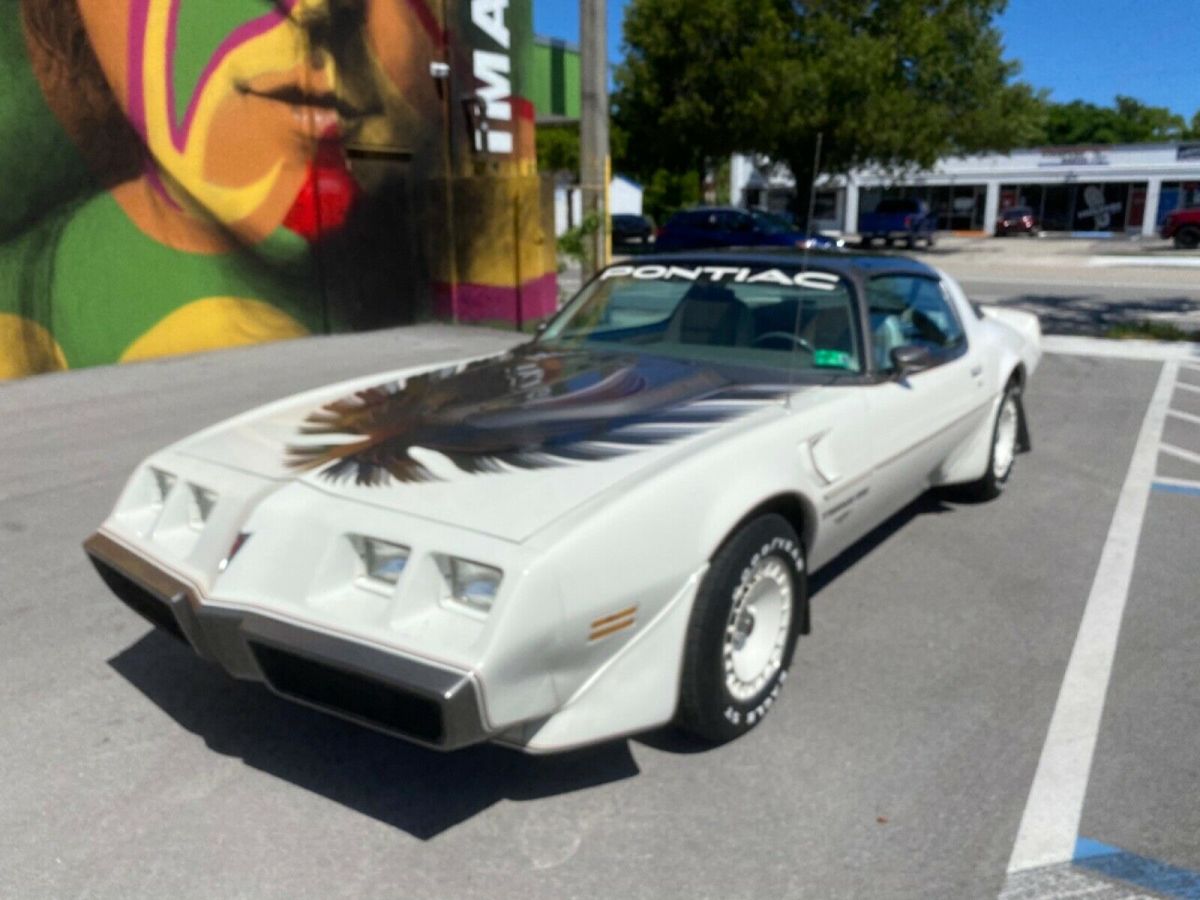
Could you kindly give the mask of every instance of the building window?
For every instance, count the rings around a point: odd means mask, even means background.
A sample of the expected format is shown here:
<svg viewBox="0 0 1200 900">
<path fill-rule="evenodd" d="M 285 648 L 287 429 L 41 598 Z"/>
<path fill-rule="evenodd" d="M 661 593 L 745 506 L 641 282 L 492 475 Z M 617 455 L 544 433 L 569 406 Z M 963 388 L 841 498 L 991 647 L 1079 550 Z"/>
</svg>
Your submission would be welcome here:
<svg viewBox="0 0 1200 900">
<path fill-rule="evenodd" d="M 1003 185 L 1000 191 L 1000 209 L 1026 205 L 1034 211 L 1042 230 L 1054 232 L 1113 232 L 1140 231 L 1144 220 L 1147 189 L 1146 182 L 1086 183 Z"/>
</svg>

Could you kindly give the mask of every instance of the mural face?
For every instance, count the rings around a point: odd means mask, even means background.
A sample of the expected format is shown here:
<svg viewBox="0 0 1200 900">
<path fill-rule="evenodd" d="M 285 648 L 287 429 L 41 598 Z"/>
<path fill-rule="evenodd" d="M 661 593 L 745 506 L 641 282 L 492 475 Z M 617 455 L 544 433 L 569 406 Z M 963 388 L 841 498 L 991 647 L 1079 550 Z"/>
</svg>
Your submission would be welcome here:
<svg viewBox="0 0 1200 900">
<path fill-rule="evenodd" d="M 532 116 L 519 96 L 521 57 L 530 44 L 528 0 L 253 0 L 0 0 L 0 12 L 23 27 L 0 32 L 0 54 L 10 73 L 0 102 L 0 379 L 70 367 L 143 359 L 340 329 L 396 324 L 438 311 L 449 317 L 519 321 L 552 312 L 554 261 L 542 232 L 539 187 L 533 175 Z M 448 81 L 430 73 L 434 61 L 450 64 Z M 489 61 L 481 77 L 471 65 L 479 57 Z"/>
<path fill-rule="evenodd" d="M 122 108 L 153 158 L 152 183 L 171 203 L 209 215 L 251 241 L 261 240 L 281 223 L 305 179 L 319 136 L 336 137 L 339 116 L 333 56 L 311 43 L 302 22 L 322 16 L 326 0 L 281 0 L 277 6 L 258 0 L 79 0 L 88 36 Z"/>
</svg>

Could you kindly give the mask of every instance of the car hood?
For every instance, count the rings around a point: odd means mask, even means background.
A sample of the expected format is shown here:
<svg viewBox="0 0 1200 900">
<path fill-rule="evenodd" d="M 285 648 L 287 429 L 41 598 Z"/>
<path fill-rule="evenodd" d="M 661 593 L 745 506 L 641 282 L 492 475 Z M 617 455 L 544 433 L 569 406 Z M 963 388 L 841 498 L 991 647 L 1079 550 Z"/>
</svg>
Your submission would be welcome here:
<svg viewBox="0 0 1200 900">
<path fill-rule="evenodd" d="M 523 541 L 576 507 L 651 466 L 668 465 L 673 456 L 783 414 L 782 400 L 793 388 L 735 370 L 643 354 L 576 349 L 545 349 L 534 343 L 497 357 L 407 377 L 402 373 L 344 384 L 277 404 L 208 431 L 173 448 L 179 452 L 288 483 L 299 481 L 316 490 L 513 541 Z"/>
</svg>

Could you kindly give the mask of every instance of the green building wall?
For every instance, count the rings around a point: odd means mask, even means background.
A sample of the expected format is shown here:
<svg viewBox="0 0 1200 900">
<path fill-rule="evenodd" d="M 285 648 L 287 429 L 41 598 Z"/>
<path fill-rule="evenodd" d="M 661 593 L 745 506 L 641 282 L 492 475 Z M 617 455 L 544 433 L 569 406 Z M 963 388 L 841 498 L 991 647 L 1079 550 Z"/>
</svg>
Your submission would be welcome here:
<svg viewBox="0 0 1200 900">
<path fill-rule="evenodd" d="M 528 95 L 534 106 L 539 120 L 556 119 L 579 120 L 581 112 L 581 78 L 580 55 L 577 48 L 560 40 L 540 38 L 535 39 L 533 46 L 533 63 Z"/>
</svg>

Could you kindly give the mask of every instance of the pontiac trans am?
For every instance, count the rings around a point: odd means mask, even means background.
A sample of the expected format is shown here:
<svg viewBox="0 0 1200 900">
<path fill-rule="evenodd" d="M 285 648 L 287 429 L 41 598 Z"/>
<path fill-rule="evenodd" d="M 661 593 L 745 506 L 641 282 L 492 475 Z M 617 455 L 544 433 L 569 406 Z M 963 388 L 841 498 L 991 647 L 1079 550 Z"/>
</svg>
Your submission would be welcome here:
<svg viewBox="0 0 1200 900">
<path fill-rule="evenodd" d="M 129 606 L 237 678 L 260 680 L 280 696 L 446 751 L 489 740 L 534 753 L 556 751 L 674 723 L 709 741 L 728 741 L 756 726 L 780 696 L 798 638 L 811 630 L 806 577 L 929 488 L 953 485 L 982 499 L 1001 494 L 1019 452 L 1030 447 L 1021 398 L 1040 358 L 1040 327 L 1032 314 L 974 306 L 950 276 L 905 258 L 765 251 L 646 257 L 604 269 L 531 341 L 499 356 L 373 375 L 286 399 L 209 428 L 150 457 L 135 471 L 111 515 L 84 546 L 106 582 Z"/>
</svg>

